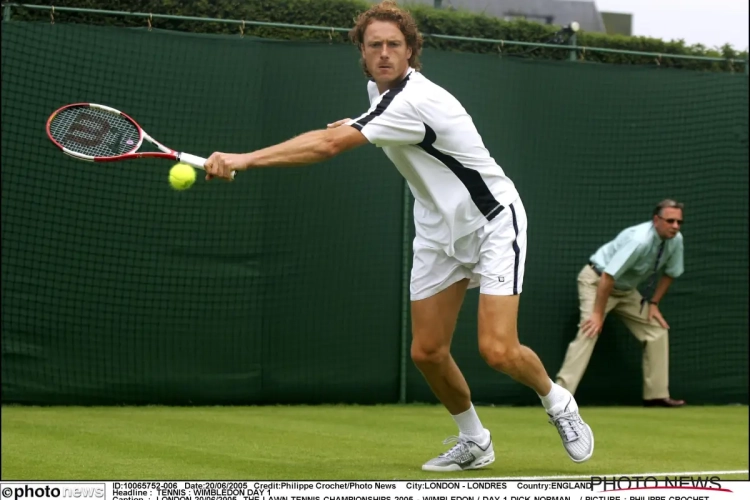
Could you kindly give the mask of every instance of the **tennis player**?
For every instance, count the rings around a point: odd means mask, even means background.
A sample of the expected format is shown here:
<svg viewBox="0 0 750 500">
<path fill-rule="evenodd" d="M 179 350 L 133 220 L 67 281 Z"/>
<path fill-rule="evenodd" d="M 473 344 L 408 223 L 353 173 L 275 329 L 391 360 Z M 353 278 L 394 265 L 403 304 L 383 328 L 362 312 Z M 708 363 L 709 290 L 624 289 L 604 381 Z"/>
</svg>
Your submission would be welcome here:
<svg viewBox="0 0 750 500">
<path fill-rule="evenodd" d="M 490 432 L 483 426 L 472 403 L 468 385 L 450 353 L 451 340 L 467 288 L 479 287 L 478 342 L 482 358 L 492 367 L 535 391 L 560 435 L 566 452 L 574 462 L 584 462 L 592 456 L 594 447 L 592 430 L 581 418 L 572 393 L 552 382 L 536 353 L 519 343 L 517 317 L 523 281 L 527 238 L 527 217 L 517 190 L 486 149 L 472 119 L 455 97 L 420 73 L 421 36 L 411 15 L 387 0 L 361 14 L 349 36 L 361 52 L 363 70 L 368 77 L 369 110 L 357 118 L 336 121 L 323 130 L 312 131 L 276 145 L 245 154 L 212 153 L 206 164 L 207 180 L 215 177 L 229 179 L 232 171 L 263 167 L 306 165 L 323 161 L 343 152 L 370 143 L 380 147 L 407 181 L 415 199 L 414 214 L 416 232 L 410 289 L 412 321 L 411 357 L 438 398 L 458 425 L 458 436 L 443 442 L 456 444 L 421 467 L 429 471 L 457 471 L 483 467 L 495 461 Z"/>
</svg>

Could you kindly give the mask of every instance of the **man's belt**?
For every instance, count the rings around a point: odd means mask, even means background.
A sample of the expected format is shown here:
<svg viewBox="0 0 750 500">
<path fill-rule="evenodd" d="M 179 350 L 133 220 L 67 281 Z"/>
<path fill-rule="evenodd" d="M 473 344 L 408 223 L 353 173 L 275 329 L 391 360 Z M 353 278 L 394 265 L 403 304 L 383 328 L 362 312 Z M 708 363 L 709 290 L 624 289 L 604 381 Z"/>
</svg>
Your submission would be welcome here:
<svg viewBox="0 0 750 500">
<path fill-rule="evenodd" d="M 594 271 L 597 275 L 601 276 L 602 274 L 602 272 L 598 270 L 594 263 L 593 262 L 589 262 L 588 264 Z"/>
</svg>

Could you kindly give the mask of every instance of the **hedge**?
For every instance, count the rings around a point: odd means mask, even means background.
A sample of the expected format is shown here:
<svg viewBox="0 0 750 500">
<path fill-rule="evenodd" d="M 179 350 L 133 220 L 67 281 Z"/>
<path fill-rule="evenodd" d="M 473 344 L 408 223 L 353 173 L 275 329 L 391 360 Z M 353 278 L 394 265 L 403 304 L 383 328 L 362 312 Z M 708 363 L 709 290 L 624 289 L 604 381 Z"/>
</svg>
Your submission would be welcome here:
<svg viewBox="0 0 750 500">
<path fill-rule="evenodd" d="M 226 19 L 246 20 L 345 28 L 351 27 L 356 16 L 372 4 L 363 0 L 54 0 L 55 6 Z M 700 44 L 686 45 L 683 40 L 669 41 L 654 38 L 579 32 L 576 40 L 580 47 L 595 47 L 662 54 L 719 57 L 724 61 L 705 61 L 579 50 L 578 58 L 590 62 L 621 64 L 655 65 L 697 70 L 732 72 L 745 72 L 744 64 L 735 61 L 748 59 L 747 51 L 739 52 L 728 44 L 720 48 L 709 48 Z M 511 41 L 548 42 L 559 28 L 523 20 L 507 21 L 481 14 L 418 5 L 409 7 L 423 33 Z M 425 46 L 442 50 L 497 54 L 503 56 L 555 59 L 568 59 L 570 52 L 562 49 L 525 47 L 503 44 L 449 40 L 425 37 Z M 318 40 L 333 43 L 347 43 L 347 33 L 286 28 L 275 28 L 246 25 L 242 33 L 247 36 L 293 40 Z M 148 24 L 145 18 L 56 11 L 55 22 L 63 22 L 134 27 L 143 27 Z M 150 24 L 156 28 L 191 32 L 240 35 L 238 25 L 224 23 L 153 19 Z M 13 7 L 12 20 L 29 21 L 49 21 L 51 11 Z"/>
</svg>

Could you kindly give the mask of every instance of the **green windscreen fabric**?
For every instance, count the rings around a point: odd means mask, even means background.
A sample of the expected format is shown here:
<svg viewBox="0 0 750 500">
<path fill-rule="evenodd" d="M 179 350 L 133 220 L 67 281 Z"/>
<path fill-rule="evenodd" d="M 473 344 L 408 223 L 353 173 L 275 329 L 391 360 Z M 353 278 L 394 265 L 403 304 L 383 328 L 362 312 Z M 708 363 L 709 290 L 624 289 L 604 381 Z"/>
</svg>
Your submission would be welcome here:
<svg viewBox="0 0 750 500">
<path fill-rule="evenodd" d="M 741 74 L 716 74 L 609 65 L 511 60 L 464 54 L 440 54 L 424 71 L 459 97 L 476 124 L 492 155 L 517 185 L 529 219 L 526 271 L 519 315 L 519 340 L 536 351 L 553 379 L 560 367 L 568 344 L 575 336 L 579 319 L 577 275 L 595 251 L 627 227 L 650 220 L 654 204 L 667 197 L 684 202 L 685 274 L 674 282 L 660 306 L 670 326 L 670 388 L 673 396 L 694 403 L 747 402 L 748 348 L 748 77 Z M 640 403 L 642 396 L 641 346 L 616 317 L 608 317 L 588 368 L 575 396 L 581 404 Z M 477 357 L 476 316 L 478 292 L 469 292 L 457 328 L 454 355 L 472 390 L 473 400 L 494 403 L 539 404 L 534 392 L 506 377 L 496 375 Z M 415 369 L 410 368 L 411 397 L 416 400 L 434 400 Z"/>
<path fill-rule="evenodd" d="M 93 404 L 395 403 L 404 377 L 407 401 L 436 401 L 410 360 L 401 374 L 403 330 L 408 271 L 401 262 L 410 249 L 413 227 L 402 227 L 412 208 L 403 202 L 404 182 L 382 152 L 369 145 L 313 167 L 243 171 L 232 184 L 199 181 L 188 191 L 176 192 L 166 183 L 170 163 L 154 159 L 93 165 L 66 157 L 45 137 L 44 122 L 57 107 L 74 102 L 98 102 L 131 114 L 157 141 L 202 157 L 214 151 L 250 151 L 364 112 L 369 103 L 354 47 L 74 25 L 7 23 L 2 29 L 2 403 Z M 649 220 L 652 205 L 667 196 L 685 202 L 685 270 L 664 299 L 661 308 L 670 325 L 671 393 L 695 403 L 747 403 L 748 293 L 748 76 L 563 62 L 522 61 L 493 56 L 429 51 L 423 56 L 425 74 L 458 97 L 472 116 L 490 152 L 518 187 L 529 218 L 529 243 L 519 321 L 520 340 L 535 350 L 553 377 L 578 327 L 576 276 L 591 254 L 625 227 Z M 629 404 L 641 399 L 640 346 L 616 318 L 609 318 L 577 395 L 582 404 Z M 469 292 L 459 320 L 452 350 L 479 404 L 539 404 L 533 392 L 488 368 L 477 353 L 476 291 Z"/>
<path fill-rule="evenodd" d="M 55 403 L 165 403 L 332 402 L 342 400 L 369 403 L 397 399 L 399 382 L 402 180 L 375 148 L 365 148 L 312 168 L 257 171 L 240 174 L 232 185 L 199 179 L 191 189 L 177 193 L 167 184 L 170 162 L 154 159 L 96 165 L 68 158 L 53 146 L 43 130 L 48 115 L 61 105 L 82 101 L 105 104 L 126 112 L 159 142 L 204 157 L 214 151 L 247 152 L 367 109 L 366 82 L 349 47 L 271 42 L 83 26 L 4 23 L 2 34 L 2 349 L 3 401 Z"/>
</svg>

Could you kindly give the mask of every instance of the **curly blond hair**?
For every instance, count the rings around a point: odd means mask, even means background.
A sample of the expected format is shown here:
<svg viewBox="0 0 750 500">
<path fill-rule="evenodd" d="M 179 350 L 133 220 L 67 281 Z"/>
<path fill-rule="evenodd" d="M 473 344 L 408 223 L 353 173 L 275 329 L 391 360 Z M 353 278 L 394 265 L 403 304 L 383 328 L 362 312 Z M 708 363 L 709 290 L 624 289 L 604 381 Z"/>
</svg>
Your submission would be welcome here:
<svg viewBox="0 0 750 500">
<path fill-rule="evenodd" d="M 349 31 L 349 38 L 361 50 L 364 43 L 364 35 L 366 29 L 372 21 L 388 21 L 396 23 L 406 39 L 406 44 L 413 51 L 408 61 L 411 68 L 418 70 L 422 69 L 419 59 L 423 45 L 423 38 L 419 31 L 415 21 L 411 14 L 398 6 L 394 0 L 384 0 L 362 13 L 355 19 L 355 26 Z M 361 58 L 360 63 L 365 74 L 368 78 L 372 77 L 366 66 L 365 60 Z"/>
</svg>

